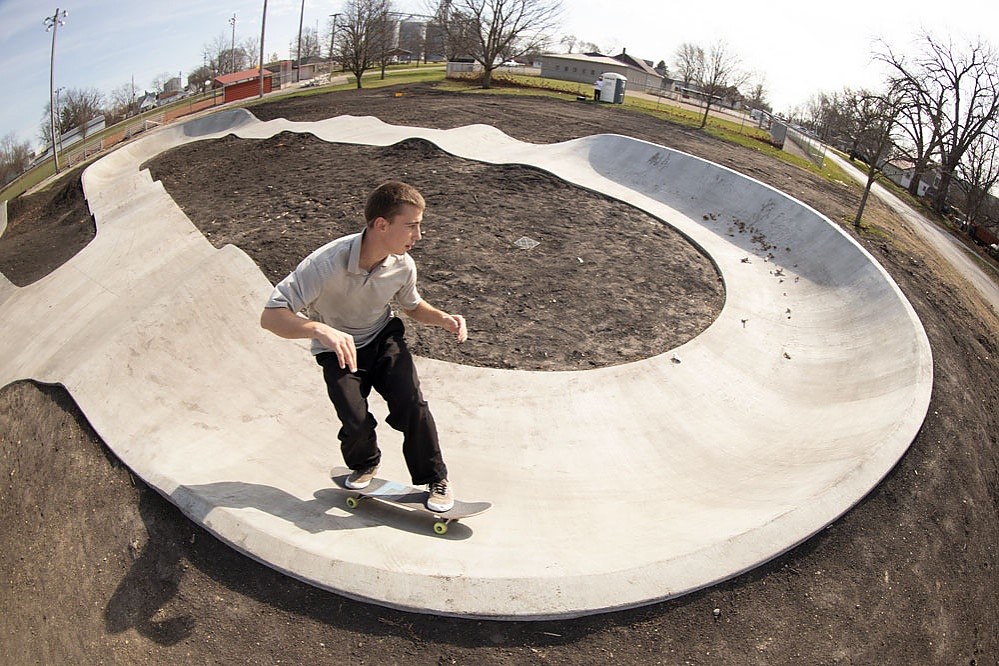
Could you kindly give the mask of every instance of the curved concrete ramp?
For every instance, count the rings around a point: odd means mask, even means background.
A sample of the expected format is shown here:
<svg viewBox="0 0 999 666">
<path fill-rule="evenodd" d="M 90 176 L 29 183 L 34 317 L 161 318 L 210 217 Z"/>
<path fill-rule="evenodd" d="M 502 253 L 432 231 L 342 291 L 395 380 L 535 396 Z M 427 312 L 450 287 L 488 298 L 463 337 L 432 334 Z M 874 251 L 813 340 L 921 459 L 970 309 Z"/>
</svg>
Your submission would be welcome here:
<svg viewBox="0 0 999 666">
<path fill-rule="evenodd" d="M 694 157 L 629 138 L 603 135 L 547 146 L 526 145 L 484 125 L 446 131 L 390 126 L 372 118 L 340 117 L 314 123 L 260 122 L 237 110 L 157 131 L 95 163 L 84 175 L 85 190 L 99 229 L 95 241 L 60 270 L 38 283 L 7 295 L 0 355 L 0 385 L 22 378 L 65 384 L 103 439 L 127 465 L 192 517 L 235 548 L 288 574 L 348 596 L 421 612 L 493 618 L 559 618 L 641 605 L 692 591 L 759 565 L 810 537 L 859 501 L 893 466 L 921 428 L 933 381 L 930 347 L 916 314 L 888 275 L 862 248 L 821 215 L 770 187 Z M 503 371 L 418 360 L 460 497 L 493 501 L 492 511 L 454 526 L 444 538 L 432 535 L 426 521 L 373 505 L 351 513 L 326 474 L 338 462 L 337 424 L 305 344 L 283 341 L 259 329 L 256 321 L 271 285 L 246 255 L 232 246 L 215 251 L 140 164 L 170 146 L 234 133 L 250 139 L 287 131 L 314 133 L 324 140 L 382 145 L 420 136 L 459 156 L 490 162 L 529 164 L 636 205 L 679 229 L 715 261 L 727 287 L 727 303 L 716 322 L 690 343 L 640 362 L 582 372 Z M 397 433 L 383 429 L 386 476 L 405 480 Z"/>
</svg>

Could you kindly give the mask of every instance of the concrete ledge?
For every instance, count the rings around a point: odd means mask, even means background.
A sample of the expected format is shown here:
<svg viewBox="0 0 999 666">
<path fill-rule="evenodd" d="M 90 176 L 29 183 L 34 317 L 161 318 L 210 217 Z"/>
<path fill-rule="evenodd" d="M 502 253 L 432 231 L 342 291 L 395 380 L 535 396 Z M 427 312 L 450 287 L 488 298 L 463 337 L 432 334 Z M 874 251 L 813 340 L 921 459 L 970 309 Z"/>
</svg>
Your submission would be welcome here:
<svg viewBox="0 0 999 666">
<path fill-rule="evenodd" d="M 6 276 L 0 273 L 0 305 L 16 290 L 16 286 L 12 284 Z M 8 225 L 7 200 L 0 200 L 0 239 L 6 231 Z"/>
<path fill-rule="evenodd" d="M 157 131 L 100 160 L 84 172 L 84 189 L 99 229 L 96 240 L 50 277 L 12 293 L 0 307 L 9 328 L 0 344 L 0 385 L 23 378 L 65 384 L 97 431 L 123 462 L 196 521 L 245 554 L 299 579 L 347 596 L 418 612 L 507 619 L 562 618 L 642 605 L 690 592 L 753 568 L 804 541 L 853 506 L 891 469 L 920 430 L 932 389 L 932 357 L 923 326 L 895 283 L 865 250 L 822 215 L 773 188 L 696 157 L 625 137 L 603 134 L 555 145 L 526 145 L 482 124 L 447 131 L 387 125 L 373 118 L 340 117 L 312 123 L 262 122 L 236 109 Z M 727 301 L 718 319 L 691 343 L 636 363 L 581 372 L 505 371 L 418 360 L 460 496 L 489 500 L 495 508 L 436 538 L 424 522 L 377 505 L 350 513 L 326 474 L 337 461 L 336 422 L 305 344 L 282 341 L 258 329 L 257 318 L 271 284 L 238 248 L 213 249 L 141 164 L 176 144 L 234 134 L 252 140 L 285 131 L 308 132 L 328 141 L 386 145 L 421 137 L 458 156 L 487 162 L 528 164 L 638 206 L 676 228 L 712 258 L 726 283 Z M 385 431 L 385 476 L 405 479 L 397 433 Z"/>
</svg>

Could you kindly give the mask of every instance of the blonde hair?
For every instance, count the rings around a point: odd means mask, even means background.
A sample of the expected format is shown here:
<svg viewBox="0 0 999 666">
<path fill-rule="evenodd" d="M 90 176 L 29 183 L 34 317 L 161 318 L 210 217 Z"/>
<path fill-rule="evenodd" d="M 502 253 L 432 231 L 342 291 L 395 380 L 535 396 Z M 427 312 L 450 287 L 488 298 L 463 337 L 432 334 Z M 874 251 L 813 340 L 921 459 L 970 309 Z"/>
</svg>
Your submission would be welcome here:
<svg viewBox="0 0 999 666">
<path fill-rule="evenodd" d="M 421 211 L 425 210 L 426 205 L 423 197 L 417 189 L 411 185 L 398 181 L 389 181 L 379 186 L 370 193 L 366 202 L 364 212 L 366 223 L 370 224 L 379 217 L 389 219 L 398 212 L 402 205 L 408 204 L 416 207 Z"/>
</svg>

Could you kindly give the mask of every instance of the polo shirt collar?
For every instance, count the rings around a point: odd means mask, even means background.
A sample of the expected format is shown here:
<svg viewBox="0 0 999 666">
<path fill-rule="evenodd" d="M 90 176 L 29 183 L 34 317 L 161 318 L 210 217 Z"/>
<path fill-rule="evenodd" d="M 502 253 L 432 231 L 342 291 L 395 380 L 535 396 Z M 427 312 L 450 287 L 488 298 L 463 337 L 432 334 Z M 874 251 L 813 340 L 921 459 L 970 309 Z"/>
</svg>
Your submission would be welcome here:
<svg viewBox="0 0 999 666">
<path fill-rule="evenodd" d="M 366 230 L 355 235 L 350 242 L 350 249 L 348 263 L 348 272 L 354 274 L 364 274 L 365 272 L 360 268 L 359 263 L 363 236 L 366 232 Z"/>
<path fill-rule="evenodd" d="M 363 238 L 367 231 L 367 229 L 355 235 L 350 241 L 350 249 L 347 269 L 349 273 L 353 274 L 364 275 L 368 273 L 361 268 L 359 264 Z M 389 266 L 399 260 L 399 255 L 389 254 L 381 264 L 375 267 L 372 273 Z"/>
</svg>

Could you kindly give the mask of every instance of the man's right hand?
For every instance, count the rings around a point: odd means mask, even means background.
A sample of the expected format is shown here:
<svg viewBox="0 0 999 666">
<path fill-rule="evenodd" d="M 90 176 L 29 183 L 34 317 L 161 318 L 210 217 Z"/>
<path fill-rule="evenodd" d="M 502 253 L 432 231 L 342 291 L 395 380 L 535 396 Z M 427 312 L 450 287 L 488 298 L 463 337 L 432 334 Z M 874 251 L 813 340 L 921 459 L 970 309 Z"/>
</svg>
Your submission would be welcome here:
<svg viewBox="0 0 999 666">
<path fill-rule="evenodd" d="M 339 361 L 339 366 L 342 370 L 345 366 L 351 373 L 357 372 L 357 354 L 353 336 L 318 322 L 313 322 L 315 329 L 314 338 L 324 346 L 335 352 Z"/>
<path fill-rule="evenodd" d="M 261 326 L 279 336 L 288 339 L 314 339 L 337 355 L 341 369 L 346 368 L 353 373 L 357 371 L 357 354 L 353 336 L 333 328 L 323 323 L 309 320 L 286 308 L 265 308 L 261 315 Z"/>
</svg>

